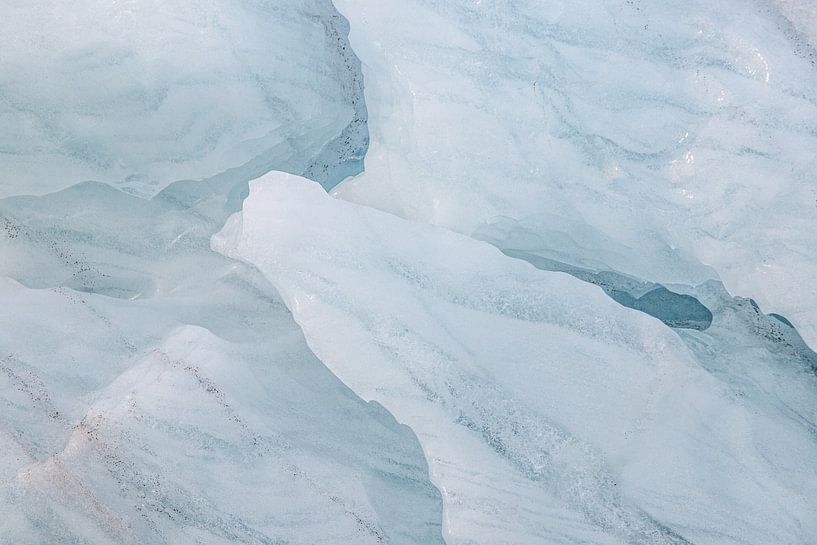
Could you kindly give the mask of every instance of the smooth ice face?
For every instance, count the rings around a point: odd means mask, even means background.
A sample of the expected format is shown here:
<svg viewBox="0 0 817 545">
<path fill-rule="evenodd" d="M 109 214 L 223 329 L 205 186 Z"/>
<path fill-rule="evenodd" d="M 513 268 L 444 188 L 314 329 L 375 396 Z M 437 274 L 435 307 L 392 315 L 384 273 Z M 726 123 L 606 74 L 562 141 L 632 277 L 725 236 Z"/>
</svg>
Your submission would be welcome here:
<svg viewBox="0 0 817 545">
<path fill-rule="evenodd" d="M 355 59 L 345 40 L 346 24 L 327 0 L 289 0 L 274 2 L 143 0 L 137 2 L 82 0 L 66 5 L 59 1 L 22 2 L 4 0 L 0 2 L 0 170 L 0 197 L 19 194 L 44 194 L 88 180 L 102 181 L 147 197 L 176 180 L 206 178 L 234 168 L 256 169 L 246 179 L 275 168 L 311 173 L 313 179 L 325 178 L 336 165 L 315 158 L 326 143 L 339 136 L 352 121 L 350 156 L 365 152 L 365 107 L 359 97 L 360 83 L 354 77 Z M 259 162 L 268 164 L 261 172 L 257 172 Z"/>
<path fill-rule="evenodd" d="M 817 262 L 815 258 L 817 208 L 817 77 L 813 19 L 805 3 L 786 2 L 747 6 L 745 2 L 523 1 L 490 2 L 417 0 L 337 0 L 338 9 L 350 20 L 352 45 L 364 63 L 372 143 L 363 175 L 342 185 L 336 193 L 343 198 L 472 235 L 498 224 L 507 236 L 494 242 L 501 248 L 526 251 L 583 268 L 618 271 L 652 282 L 694 285 L 718 277 L 732 294 L 755 299 L 765 311 L 787 316 L 813 347 L 817 345 Z"/>
<path fill-rule="evenodd" d="M 251 183 L 251 195 L 212 242 L 214 249 L 256 265 L 279 290 L 316 355 L 361 397 L 378 401 L 418 434 L 445 505 L 444 529 L 448 544 L 601 543 L 676 544 L 807 543 L 817 531 L 813 515 L 817 493 L 817 443 L 814 438 L 817 385 L 811 370 L 795 365 L 790 354 L 778 359 L 771 349 L 746 332 L 759 324 L 743 323 L 740 309 L 716 292 L 698 294 L 724 318 L 704 332 L 689 330 L 687 342 L 701 348 L 693 354 L 671 329 L 645 314 L 619 306 L 596 287 L 562 273 L 540 271 L 471 238 L 329 197 L 314 182 L 282 173 L 272 173 Z M 742 374 L 733 355 L 747 360 Z"/>
</svg>

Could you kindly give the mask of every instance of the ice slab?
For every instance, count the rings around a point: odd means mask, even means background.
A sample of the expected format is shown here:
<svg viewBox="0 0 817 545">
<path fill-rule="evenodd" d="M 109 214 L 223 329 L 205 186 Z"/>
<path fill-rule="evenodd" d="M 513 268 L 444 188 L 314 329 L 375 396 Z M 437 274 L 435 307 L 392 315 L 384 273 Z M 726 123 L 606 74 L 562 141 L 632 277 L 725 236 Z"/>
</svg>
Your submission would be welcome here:
<svg viewBox="0 0 817 545">
<path fill-rule="evenodd" d="M 662 322 L 613 302 L 599 288 L 562 273 L 540 271 L 474 239 L 327 196 L 317 184 L 284 173 L 273 173 L 253 182 L 242 212 L 233 216 L 211 244 L 221 252 L 256 265 L 280 291 L 316 355 L 362 398 L 375 400 L 417 432 L 445 505 L 444 529 L 448 543 L 680 543 L 721 544 L 787 542 L 806 544 L 817 531 L 812 515 L 817 499 L 817 445 L 812 407 L 817 394 L 811 370 L 778 368 L 787 378 L 761 395 L 739 390 L 727 376 L 712 371 L 733 361 L 728 353 L 703 362 Z M 768 391 L 787 398 L 782 383 L 793 383 L 811 376 L 784 407 Z M 770 363 L 755 354 L 752 366 L 768 385 Z M 735 340 L 734 324 L 719 331 Z M 743 351 L 744 356 L 766 348 L 755 345 Z"/>
</svg>

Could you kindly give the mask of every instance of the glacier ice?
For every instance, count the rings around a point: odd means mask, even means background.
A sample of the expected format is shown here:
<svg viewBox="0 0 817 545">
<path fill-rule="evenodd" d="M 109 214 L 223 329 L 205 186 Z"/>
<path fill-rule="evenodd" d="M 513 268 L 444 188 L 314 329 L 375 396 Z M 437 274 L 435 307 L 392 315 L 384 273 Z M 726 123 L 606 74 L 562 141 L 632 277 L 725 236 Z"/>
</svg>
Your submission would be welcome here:
<svg viewBox="0 0 817 545">
<path fill-rule="evenodd" d="M 687 2 L 517 0 L 206 0 L 37 1 L 0 0 L 0 544 L 433 544 L 462 545 L 583 544 L 812 545 L 817 532 L 817 293 L 814 231 L 817 121 L 816 12 L 806 0 Z"/>
<path fill-rule="evenodd" d="M 0 387 L 3 425 L 0 429 L 0 542 L 19 544 L 68 543 L 99 544 L 192 543 L 383 543 L 440 543 L 439 495 L 427 480 L 427 469 L 413 433 L 375 405 L 362 403 L 312 356 L 286 311 L 271 297 L 263 300 L 242 275 L 226 270 L 211 296 L 209 314 L 224 317 L 223 301 L 254 298 L 256 313 L 235 314 L 234 320 L 254 341 L 231 338 L 223 329 L 183 325 L 170 316 L 168 301 L 155 300 L 138 306 L 120 299 L 62 289 L 32 290 L 5 278 L 0 285 L 3 303 L 17 309 L 13 317 L 4 315 L 0 332 Z M 198 312 L 208 313 L 204 299 Z"/>
<path fill-rule="evenodd" d="M 346 42 L 346 23 L 334 10 L 329 0 L 292 0 L 266 2 L 154 0 L 126 1 L 80 0 L 68 7 L 56 0 L 28 2 L 0 1 L 0 48 L 3 52 L 0 69 L 0 197 L 18 194 L 45 194 L 88 180 L 106 182 L 139 195 L 151 196 L 175 180 L 207 178 L 230 169 L 244 169 L 246 180 L 274 168 L 290 169 L 333 184 L 354 171 L 354 165 L 338 164 L 333 155 L 343 151 L 353 163 L 361 160 L 367 136 L 357 60 Z"/>
<path fill-rule="evenodd" d="M 0 467 L 0 543 L 33 544 L 61 542 L 90 544 L 229 543 L 441 543 L 440 496 L 428 479 L 426 462 L 414 434 L 375 404 L 363 403 L 315 358 L 274 289 L 256 271 L 210 251 L 209 240 L 233 200 L 215 185 L 193 194 L 188 183 L 173 184 L 152 199 L 144 200 L 103 184 L 87 182 L 43 197 L 16 197 L 0 200 L 0 280 Z"/>
<path fill-rule="evenodd" d="M 558 271 L 565 272 L 575 277 L 599 286 L 615 301 L 625 306 L 639 310 L 657 318 L 672 327 L 703 330 L 711 325 L 713 316 L 711 311 L 692 295 L 674 292 L 659 284 L 645 282 L 608 270 L 596 271 L 573 266 L 551 259 L 545 258 L 536 253 L 507 248 L 502 250 L 506 255 L 524 260 L 543 270 Z M 488 237 L 480 239 L 490 241 Z"/>
<path fill-rule="evenodd" d="M 817 345 L 817 272 L 815 220 L 817 216 L 817 78 L 813 2 L 746 2 L 538 1 L 337 0 L 338 9 L 351 21 L 351 43 L 363 63 L 372 140 L 365 173 L 337 188 L 341 197 L 469 234 L 497 222 L 514 227 L 507 236 L 525 239 L 525 248 L 573 266 L 617 271 L 652 282 L 694 285 L 713 279 L 722 279 L 731 294 L 754 298 L 763 309 L 786 316 L 814 349 Z"/>
<path fill-rule="evenodd" d="M 615 303 L 596 287 L 560 272 L 541 271 L 468 237 L 327 196 L 317 183 L 284 173 L 272 173 L 251 183 L 250 197 L 213 240 L 213 248 L 257 266 L 279 290 L 315 354 L 361 397 L 377 401 L 417 432 L 445 504 L 445 530 L 448 543 L 807 543 L 817 532 L 813 515 L 817 488 L 817 443 L 814 439 L 817 380 L 811 368 L 780 362 L 766 345 L 741 346 L 734 319 L 718 325 L 716 332 L 689 330 L 702 348 L 697 354 L 660 321 Z"/>
<path fill-rule="evenodd" d="M 329 186 L 359 169 L 367 138 L 359 65 L 346 40 L 346 23 L 326 1 L 277 3 L 80 2 L 68 8 L 57 3 L 2 2 L 0 96 L 2 155 L 0 198 L 0 544 L 11 544 L 338 543 L 441 544 L 441 495 L 429 481 L 427 466 L 415 434 L 375 403 L 364 403 L 314 357 L 274 288 L 257 271 L 210 251 L 210 237 L 241 204 L 249 180 L 275 167 L 309 174 Z"/>
</svg>

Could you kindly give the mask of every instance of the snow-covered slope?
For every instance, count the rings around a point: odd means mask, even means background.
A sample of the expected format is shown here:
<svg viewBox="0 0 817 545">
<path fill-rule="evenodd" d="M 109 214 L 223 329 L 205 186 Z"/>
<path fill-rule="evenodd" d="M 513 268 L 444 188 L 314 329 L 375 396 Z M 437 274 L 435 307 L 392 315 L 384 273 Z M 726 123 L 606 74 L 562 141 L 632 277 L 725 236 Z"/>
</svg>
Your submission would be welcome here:
<svg viewBox="0 0 817 545">
<path fill-rule="evenodd" d="M 795 324 L 812 347 L 817 346 L 817 229 L 817 69 L 813 38 L 800 31 L 817 13 L 814 2 L 784 2 L 784 12 L 768 1 L 674 2 L 606 1 L 337 0 L 338 9 L 350 20 L 352 46 L 363 61 L 372 140 L 364 174 L 337 189 L 340 197 L 469 234 L 497 223 L 510 234 L 505 243 L 574 265 L 624 272 L 652 282 L 693 284 L 719 277 L 732 294 L 754 298 L 765 311 L 782 314 Z"/>
<path fill-rule="evenodd" d="M 318 184 L 292 175 L 273 173 L 251 183 L 250 197 L 213 240 L 215 249 L 258 266 L 280 291 L 316 355 L 361 397 L 378 401 L 417 432 L 445 504 L 445 530 L 448 543 L 690 543 L 711 544 L 809 543 L 817 531 L 813 514 L 817 500 L 816 381 L 811 371 L 790 363 L 773 370 L 779 381 L 805 385 L 796 392 L 777 392 L 802 403 L 793 410 L 754 390 L 746 392 L 725 374 L 710 372 L 718 363 L 696 359 L 677 335 L 660 321 L 615 303 L 596 287 L 562 273 L 540 271 L 471 238 L 328 197 Z M 771 373 L 760 346 L 750 361 L 757 390 L 767 386 Z M 741 341 L 735 334 L 727 346 Z"/>
</svg>

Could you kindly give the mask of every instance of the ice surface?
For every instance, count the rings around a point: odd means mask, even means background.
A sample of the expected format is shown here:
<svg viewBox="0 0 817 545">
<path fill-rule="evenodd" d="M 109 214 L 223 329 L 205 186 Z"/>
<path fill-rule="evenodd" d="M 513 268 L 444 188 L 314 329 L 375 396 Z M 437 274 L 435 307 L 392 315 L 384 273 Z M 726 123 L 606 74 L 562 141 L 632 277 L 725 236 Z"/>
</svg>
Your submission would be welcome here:
<svg viewBox="0 0 817 545">
<path fill-rule="evenodd" d="M 148 202 L 102 184 L 87 183 L 44 197 L 18 197 L 0 201 L 0 302 L 0 543 L 28 544 L 57 543 L 110 544 L 219 543 L 441 543 L 440 493 L 429 483 L 426 463 L 414 434 L 376 404 L 364 404 L 314 357 L 274 289 L 255 270 L 211 252 L 208 243 L 224 198 L 216 192 L 186 195 L 193 205 L 181 201 L 186 184 L 175 185 Z"/>
<path fill-rule="evenodd" d="M 366 146 L 365 112 L 355 58 L 346 41 L 346 23 L 327 0 L 290 0 L 271 2 L 151 0 L 129 1 L 79 0 L 68 7 L 56 0 L 25 2 L 2 0 L 0 27 L 0 197 L 19 194 L 45 194 L 87 180 L 102 181 L 148 197 L 175 180 L 207 178 L 229 169 L 248 168 L 271 157 L 284 156 L 273 166 L 304 172 L 331 185 L 355 171 L 354 164 L 339 173 L 334 155 L 344 146 L 350 162 L 359 163 Z M 321 148 L 343 133 L 342 138 L 319 155 Z"/>
<path fill-rule="evenodd" d="M 427 480 L 425 463 L 411 431 L 398 425 L 382 408 L 361 403 L 309 353 L 286 312 L 271 301 L 256 342 L 230 343 L 199 327 L 171 328 L 161 305 L 134 305 L 96 295 L 77 296 L 66 290 L 31 290 L 4 279 L 0 288 L 4 302 L 18 309 L 13 318 L 3 316 L 0 369 L 0 402 L 3 406 L 2 451 L 7 456 L 0 479 L 0 535 L 4 543 L 26 544 L 59 543 L 112 544 L 180 543 L 383 543 L 439 543 L 439 498 Z"/>
<path fill-rule="evenodd" d="M 336 0 L 351 27 L 328 0 L 243 1 L 80 0 L 76 2 L 0 0 L 0 544 L 322 544 L 465 545 L 584 544 L 813 545 L 817 530 L 817 358 L 816 283 L 817 61 L 813 1 L 647 3 L 639 0 L 561 2 L 557 0 Z M 302 174 L 329 189 L 348 176 L 330 198 L 317 183 L 271 170 Z"/>
<path fill-rule="evenodd" d="M 642 281 L 611 271 L 595 271 L 573 266 L 532 253 L 513 249 L 503 249 L 506 255 L 524 260 L 543 270 L 566 272 L 579 279 L 598 285 L 613 299 L 623 305 L 646 313 L 657 318 L 672 327 L 704 330 L 711 325 L 713 317 L 711 311 L 693 296 L 674 292 L 661 285 Z"/>
<path fill-rule="evenodd" d="M 315 358 L 274 288 L 252 268 L 212 252 L 209 239 L 247 195 L 247 181 L 274 168 L 306 173 L 328 186 L 359 170 L 367 139 L 359 65 L 346 40 L 346 23 L 327 2 L 156 2 L 0 3 L 0 162 L 0 247 L 0 544 L 100 544 L 442 544 L 440 492 L 432 485 L 417 437 L 376 403 L 364 403 Z"/>
<path fill-rule="evenodd" d="M 448 543 L 691 543 L 712 544 L 809 543 L 817 531 L 813 514 L 817 497 L 817 442 L 814 435 L 817 382 L 811 369 L 796 363 L 794 342 L 778 342 L 764 318 L 748 319 L 744 308 L 713 288 L 696 295 L 731 318 L 700 332 L 685 333 L 700 350 L 691 352 L 680 338 L 660 321 L 617 304 L 598 288 L 563 273 L 541 271 L 471 238 L 326 196 L 317 183 L 282 173 L 272 173 L 251 183 L 250 197 L 213 240 L 213 248 L 256 265 L 280 291 L 315 354 L 362 398 L 375 400 L 417 432 L 445 505 L 444 528 Z M 768 327 L 769 339 L 741 345 L 750 328 Z"/>
<path fill-rule="evenodd" d="M 338 196 L 468 234 L 500 221 L 511 238 L 527 240 L 527 246 L 499 246 L 538 251 L 547 257 L 576 266 L 617 271 L 651 282 L 693 285 L 719 277 L 732 294 L 755 299 L 764 310 L 787 316 L 813 347 L 817 344 L 817 262 L 815 258 L 817 209 L 817 78 L 813 2 L 747 2 L 537 1 L 337 0 L 338 9 L 350 20 L 352 46 L 363 61 L 372 140 L 363 175 L 340 186 Z"/>
</svg>

